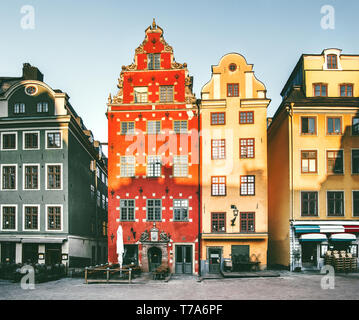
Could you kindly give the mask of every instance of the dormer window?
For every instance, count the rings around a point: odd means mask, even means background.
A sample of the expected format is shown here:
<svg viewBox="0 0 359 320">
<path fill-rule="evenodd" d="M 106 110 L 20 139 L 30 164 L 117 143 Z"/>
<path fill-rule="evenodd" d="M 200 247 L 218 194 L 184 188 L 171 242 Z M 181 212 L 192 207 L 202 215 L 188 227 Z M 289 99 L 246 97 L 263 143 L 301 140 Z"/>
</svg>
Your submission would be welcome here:
<svg viewBox="0 0 359 320">
<path fill-rule="evenodd" d="M 320 84 L 314 84 L 313 86 L 314 92 L 314 96 L 317 97 L 326 97 L 327 95 L 327 84 L 323 84 L 319 83 Z"/>
<path fill-rule="evenodd" d="M 38 103 L 37 104 L 37 112 L 39 113 L 48 112 L 48 103 L 46 102 L 40 102 Z"/>
<path fill-rule="evenodd" d="M 17 114 L 21 113 L 25 113 L 25 104 L 23 103 L 18 103 L 14 104 L 14 113 Z"/>
<path fill-rule="evenodd" d="M 341 84 L 340 87 L 340 96 L 343 97 L 352 97 L 353 95 L 353 85 L 351 84 Z"/>
<path fill-rule="evenodd" d="M 330 54 L 328 55 L 327 56 L 327 69 L 338 69 L 337 57 L 338 56 L 334 54 Z"/>
<path fill-rule="evenodd" d="M 148 54 L 147 57 L 148 65 L 148 69 L 151 70 L 156 70 L 160 69 L 160 54 Z"/>
</svg>

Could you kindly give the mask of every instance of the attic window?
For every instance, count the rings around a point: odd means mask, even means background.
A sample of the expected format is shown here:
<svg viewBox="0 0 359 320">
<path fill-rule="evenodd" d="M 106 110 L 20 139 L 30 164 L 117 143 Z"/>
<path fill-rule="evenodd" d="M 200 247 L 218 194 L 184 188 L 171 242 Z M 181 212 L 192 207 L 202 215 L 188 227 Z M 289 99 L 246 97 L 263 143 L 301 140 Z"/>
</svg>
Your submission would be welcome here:
<svg viewBox="0 0 359 320">
<path fill-rule="evenodd" d="M 25 93 L 29 95 L 33 95 L 37 92 L 37 88 L 34 86 L 27 86 L 25 89 Z"/>
<path fill-rule="evenodd" d="M 232 72 L 234 72 L 237 68 L 236 64 L 232 63 L 229 65 L 229 70 Z"/>
<path fill-rule="evenodd" d="M 337 59 L 337 55 L 333 54 L 331 54 L 327 56 L 327 68 L 330 69 L 336 69 L 338 68 Z"/>
</svg>

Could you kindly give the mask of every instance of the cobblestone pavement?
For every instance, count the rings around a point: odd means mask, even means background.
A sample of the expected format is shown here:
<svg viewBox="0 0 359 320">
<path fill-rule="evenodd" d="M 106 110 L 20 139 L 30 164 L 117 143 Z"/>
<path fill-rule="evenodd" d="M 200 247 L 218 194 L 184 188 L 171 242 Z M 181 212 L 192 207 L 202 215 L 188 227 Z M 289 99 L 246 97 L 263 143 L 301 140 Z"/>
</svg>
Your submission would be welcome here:
<svg viewBox="0 0 359 320">
<path fill-rule="evenodd" d="M 359 299 L 359 274 L 340 274 L 335 276 L 335 288 L 325 290 L 321 289 L 321 280 L 324 275 L 299 273 L 280 272 L 280 276 L 272 278 L 252 278 L 218 279 L 205 280 L 198 282 L 196 277 L 176 277 L 168 282 L 149 280 L 132 284 L 85 284 L 83 279 L 75 278 L 65 278 L 60 280 L 37 284 L 34 290 L 23 290 L 19 283 L 12 283 L 8 281 L 0 280 L 0 300 L 15 300 L 19 299 L 44 300 L 89 300 L 112 299 L 135 300 L 241 300 L 249 299 L 254 300 L 268 299 L 273 300 L 314 300 L 327 299 L 334 300 Z"/>
</svg>

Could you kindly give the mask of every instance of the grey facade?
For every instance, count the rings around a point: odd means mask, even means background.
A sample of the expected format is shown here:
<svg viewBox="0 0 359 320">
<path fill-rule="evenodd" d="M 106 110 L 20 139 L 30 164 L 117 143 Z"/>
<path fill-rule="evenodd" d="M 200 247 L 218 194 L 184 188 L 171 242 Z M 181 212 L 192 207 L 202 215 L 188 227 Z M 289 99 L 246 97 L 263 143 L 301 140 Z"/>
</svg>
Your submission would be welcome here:
<svg viewBox="0 0 359 320">
<path fill-rule="evenodd" d="M 0 254 L 1 262 L 9 262 L 24 263 L 29 261 L 48 264 L 61 263 L 75 267 L 107 262 L 107 158 L 103 155 L 99 141 L 94 140 L 92 133 L 84 125 L 81 119 L 69 103 L 69 97 L 60 90 L 54 90 L 43 82 L 43 76 L 37 68 L 24 64 L 22 77 L 16 78 L 4 77 L 0 79 L 0 215 Z"/>
</svg>

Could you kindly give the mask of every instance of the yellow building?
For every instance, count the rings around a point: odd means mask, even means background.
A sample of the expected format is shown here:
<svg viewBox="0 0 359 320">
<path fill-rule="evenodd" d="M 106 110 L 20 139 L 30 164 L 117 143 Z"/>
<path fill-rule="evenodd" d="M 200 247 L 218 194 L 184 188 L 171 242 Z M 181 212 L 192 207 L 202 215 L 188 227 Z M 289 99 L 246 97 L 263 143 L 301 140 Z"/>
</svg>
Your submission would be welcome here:
<svg viewBox="0 0 359 320">
<path fill-rule="evenodd" d="M 326 49 L 320 54 L 302 54 L 281 93 L 283 100 L 271 121 L 268 131 L 268 140 L 269 254 L 269 264 L 286 266 L 291 270 L 298 268 L 305 269 L 319 269 L 324 265 L 325 251 L 344 250 L 358 256 L 359 209 L 359 55 L 343 55 L 339 49 Z"/>
<path fill-rule="evenodd" d="M 212 67 L 212 78 L 202 89 L 201 96 L 201 206 L 201 273 L 216 273 L 230 266 L 231 261 L 236 263 L 231 267 L 249 268 L 254 265 L 248 262 L 260 262 L 259 267 L 263 270 L 267 264 L 267 243 L 268 239 L 267 226 L 267 137 L 266 127 L 267 107 L 270 101 L 266 96 L 266 87 L 254 77 L 253 65 L 248 64 L 241 54 L 231 53 L 222 57 L 218 65 Z"/>
</svg>

